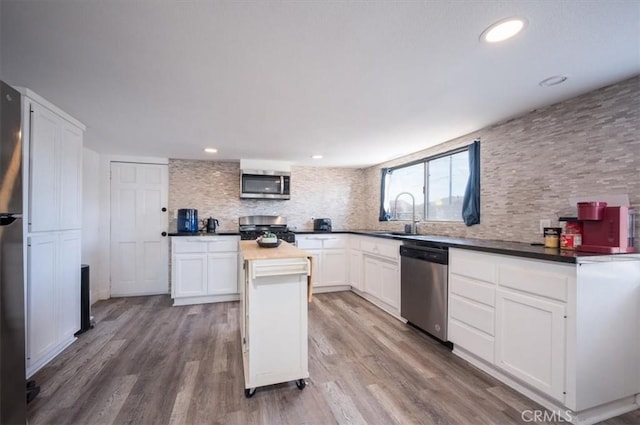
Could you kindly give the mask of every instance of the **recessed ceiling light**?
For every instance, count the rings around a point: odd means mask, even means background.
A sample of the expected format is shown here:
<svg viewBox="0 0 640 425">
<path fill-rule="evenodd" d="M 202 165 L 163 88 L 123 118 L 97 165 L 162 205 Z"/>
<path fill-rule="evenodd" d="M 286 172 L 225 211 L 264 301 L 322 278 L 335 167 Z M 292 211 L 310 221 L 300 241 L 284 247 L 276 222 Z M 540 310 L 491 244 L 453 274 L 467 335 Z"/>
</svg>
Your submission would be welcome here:
<svg viewBox="0 0 640 425">
<path fill-rule="evenodd" d="M 204 151 L 208 153 L 217 153 L 218 151 L 217 149 L 213 148 L 205 148 Z"/>
<path fill-rule="evenodd" d="M 322 159 L 323 157 L 323 155 L 315 154 L 310 157 L 313 159 Z"/>
<path fill-rule="evenodd" d="M 490 43 L 500 42 L 508 39 L 514 36 L 520 32 L 525 28 L 527 22 L 526 19 L 518 17 L 512 17 L 497 22 L 485 29 L 480 36 L 480 40 Z"/>
<path fill-rule="evenodd" d="M 539 83 L 540 86 L 544 87 L 548 87 L 560 84 L 566 81 L 568 77 L 561 75 L 557 75 L 545 79 L 540 82 Z"/>
</svg>

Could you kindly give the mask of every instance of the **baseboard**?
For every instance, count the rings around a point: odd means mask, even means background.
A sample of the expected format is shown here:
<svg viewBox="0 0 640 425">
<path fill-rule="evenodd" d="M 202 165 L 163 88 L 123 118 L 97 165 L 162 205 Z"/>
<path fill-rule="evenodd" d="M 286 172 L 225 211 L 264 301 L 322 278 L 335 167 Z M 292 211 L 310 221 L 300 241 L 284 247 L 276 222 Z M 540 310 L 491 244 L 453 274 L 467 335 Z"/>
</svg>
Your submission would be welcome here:
<svg viewBox="0 0 640 425">
<path fill-rule="evenodd" d="M 27 360 L 28 365 L 26 369 L 26 378 L 29 379 L 36 373 L 50 362 L 74 342 L 78 339 L 76 337 L 72 337 L 57 346 L 50 351 L 44 356 L 40 359 L 32 364 Z"/>
<path fill-rule="evenodd" d="M 239 294 L 228 294 L 224 295 L 210 295 L 206 296 L 186 297 L 174 298 L 173 306 L 181 306 L 198 304 L 215 303 L 220 302 L 239 301 Z"/>
<path fill-rule="evenodd" d="M 553 400 L 504 373 L 498 370 L 495 366 L 488 363 L 484 360 L 477 357 L 463 348 L 454 345 L 453 353 L 464 360 L 539 404 L 551 412 L 556 414 L 562 417 L 564 421 L 570 422 L 576 425 L 592 425 L 634 410 L 640 407 L 640 403 L 638 403 L 639 395 L 630 396 L 598 406 L 576 412 L 566 407 L 559 401 Z"/>
<path fill-rule="evenodd" d="M 164 295 L 168 295 L 171 293 L 167 290 L 163 291 L 140 292 L 122 293 L 113 293 L 113 291 L 110 295 L 110 298 L 131 297 L 138 296 L 143 296 Z"/>
</svg>

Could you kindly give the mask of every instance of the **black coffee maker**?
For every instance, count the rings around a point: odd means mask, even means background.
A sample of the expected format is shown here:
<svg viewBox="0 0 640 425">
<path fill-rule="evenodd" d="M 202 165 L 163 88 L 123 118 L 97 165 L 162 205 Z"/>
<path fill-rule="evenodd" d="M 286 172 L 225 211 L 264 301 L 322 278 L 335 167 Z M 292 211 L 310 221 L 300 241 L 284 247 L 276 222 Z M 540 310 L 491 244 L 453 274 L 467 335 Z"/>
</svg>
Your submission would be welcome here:
<svg viewBox="0 0 640 425">
<path fill-rule="evenodd" d="M 328 232 L 332 232 L 332 228 L 331 219 L 329 218 L 319 218 L 313 220 L 314 226 L 314 231 Z"/>
</svg>

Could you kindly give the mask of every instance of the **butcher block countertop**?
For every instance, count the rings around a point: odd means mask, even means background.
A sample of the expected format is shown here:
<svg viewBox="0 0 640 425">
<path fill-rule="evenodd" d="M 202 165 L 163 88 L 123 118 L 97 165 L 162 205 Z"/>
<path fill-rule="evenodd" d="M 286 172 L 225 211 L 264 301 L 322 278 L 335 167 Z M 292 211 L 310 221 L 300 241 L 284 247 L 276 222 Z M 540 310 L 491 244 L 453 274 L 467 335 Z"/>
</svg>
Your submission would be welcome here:
<svg viewBox="0 0 640 425">
<path fill-rule="evenodd" d="M 312 291 L 313 277 L 312 273 L 313 267 L 313 255 L 296 247 L 295 246 L 284 241 L 276 248 L 264 248 L 259 246 L 255 240 L 242 241 L 241 239 L 239 246 L 243 261 L 262 260 L 297 258 L 308 258 L 311 264 L 310 268 L 311 272 L 307 277 L 307 288 L 308 294 L 307 296 L 309 304 L 312 300 Z"/>
<path fill-rule="evenodd" d="M 255 240 L 247 240 L 245 241 L 241 241 L 239 246 L 244 260 L 260 260 L 273 259 L 296 258 L 308 258 L 313 255 L 294 246 L 284 241 L 276 248 L 264 248 L 259 246 Z"/>
</svg>

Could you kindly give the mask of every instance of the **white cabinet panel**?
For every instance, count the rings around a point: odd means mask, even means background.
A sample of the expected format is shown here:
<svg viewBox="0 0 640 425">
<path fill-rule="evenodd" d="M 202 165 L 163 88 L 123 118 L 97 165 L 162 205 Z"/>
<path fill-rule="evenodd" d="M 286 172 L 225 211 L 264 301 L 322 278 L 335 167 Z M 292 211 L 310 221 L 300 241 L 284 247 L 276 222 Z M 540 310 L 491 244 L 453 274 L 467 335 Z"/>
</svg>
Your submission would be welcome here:
<svg viewBox="0 0 640 425">
<path fill-rule="evenodd" d="M 365 255 L 363 260 L 364 280 L 364 291 L 369 294 L 377 298 L 381 299 L 382 289 L 382 283 L 380 273 L 380 266 L 379 261 L 375 259 Z"/>
<path fill-rule="evenodd" d="M 348 284 L 348 265 L 349 260 L 347 255 L 348 235 L 330 234 L 315 234 L 313 235 L 297 235 L 296 240 L 297 247 L 309 253 L 314 258 L 313 279 L 313 287 L 330 287 L 343 286 Z"/>
<path fill-rule="evenodd" d="M 449 288 L 451 293 L 467 298 L 476 302 L 484 304 L 491 307 L 495 307 L 495 285 L 493 284 L 464 277 L 456 273 L 450 273 L 449 278 Z"/>
<path fill-rule="evenodd" d="M 499 273 L 498 283 L 503 286 L 562 301 L 567 301 L 568 282 L 570 278 L 575 272 L 575 266 L 560 265 L 545 263 L 543 267 L 539 267 L 539 262 L 526 262 L 522 260 L 513 264 L 502 264 L 498 267 Z"/>
<path fill-rule="evenodd" d="M 450 318 L 455 319 L 481 331 L 491 336 L 495 335 L 495 311 L 494 309 L 458 296 L 452 293 L 449 300 Z"/>
<path fill-rule="evenodd" d="M 399 269 L 397 264 L 385 261 L 380 261 L 381 295 L 381 300 L 397 310 L 400 306 L 400 290 Z"/>
<path fill-rule="evenodd" d="M 29 169 L 30 173 L 29 184 L 29 230 L 33 232 L 57 230 L 59 217 L 58 198 L 60 189 L 58 182 L 61 119 L 57 115 L 34 102 L 31 106 L 31 122 L 29 148 L 30 164 Z"/>
<path fill-rule="evenodd" d="M 496 362 L 499 367 L 558 400 L 564 401 L 563 393 L 565 385 L 564 373 L 565 369 L 565 305 L 507 291 L 498 290 L 496 349 Z"/>
<path fill-rule="evenodd" d="M 461 347 L 482 359 L 492 364 L 494 363 L 494 337 L 488 335 L 472 327 L 451 317 L 448 324 L 448 339 L 457 346 Z"/>
<path fill-rule="evenodd" d="M 60 222 L 58 227 L 60 230 L 77 229 L 81 228 L 82 224 L 82 157 L 83 135 L 82 130 L 63 121 L 62 132 L 62 137 L 60 151 L 60 183 L 59 206 Z"/>
<path fill-rule="evenodd" d="M 63 232 L 59 238 L 59 269 L 56 300 L 59 311 L 59 340 L 63 341 L 73 338 L 75 333 L 80 329 L 80 290 L 81 284 L 80 280 L 81 276 L 81 238 L 79 232 Z"/>
<path fill-rule="evenodd" d="M 322 264 L 323 268 L 322 277 L 323 277 L 322 284 L 327 286 L 344 285 L 346 284 L 347 260 L 346 251 L 343 249 L 324 249 L 322 257 Z"/>
<path fill-rule="evenodd" d="M 238 264 L 237 266 L 238 257 L 236 252 L 228 252 L 226 253 L 216 253 L 208 255 L 208 263 L 207 267 L 208 273 L 208 294 L 234 294 L 238 293 L 238 280 L 237 276 Z"/>
<path fill-rule="evenodd" d="M 458 249 L 450 250 L 450 253 L 455 252 L 455 255 L 450 255 L 449 268 L 459 275 L 464 276 L 481 281 L 495 283 L 497 279 L 497 266 L 495 262 L 491 260 L 491 255 L 483 253 Z"/>
<path fill-rule="evenodd" d="M 358 251 L 353 250 L 350 252 L 349 273 L 350 278 L 348 283 L 354 288 L 358 290 L 363 290 L 363 256 L 361 251 L 357 250 Z"/>
<path fill-rule="evenodd" d="M 33 235 L 28 238 L 27 261 L 27 376 L 31 376 L 74 340 L 74 335 L 80 328 L 80 313 L 81 235 L 79 231 L 72 232 L 51 232 Z"/>
<path fill-rule="evenodd" d="M 238 236 L 198 236 L 196 237 L 172 237 L 172 288 L 171 292 L 174 299 L 174 305 L 182 305 L 237 300 L 239 295 L 238 280 Z"/>
<path fill-rule="evenodd" d="M 28 337 L 27 357 L 29 361 L 35 361 L 42 357 L 58 343 L 57 324 L 58 309 L 55 301 L 56 297 L 56 289 L 58 242 L 56 235 L 45 235 L 30 238 L 28 248 L 28 299 L 27 303 L 28 315 L 27 331 Z"/>
<path fill-rule="evenodd" d="M 175 258 L 174 265 L 176 278 L 174 281 L 175 288 L 174 297 L 198 296 L 207 294 L 207 259 L 205 255 L 193 254 L 181 254 Z"/>
<path fill-rule="evenodd" d="M 83 131 L 52 111 L 35 102 L 31 102 L 29 150 L 30 165 L 29 204 L 29 230 L 33 232 L 80 229 L 82 210 L 82 157 Z"/>
</svg>

